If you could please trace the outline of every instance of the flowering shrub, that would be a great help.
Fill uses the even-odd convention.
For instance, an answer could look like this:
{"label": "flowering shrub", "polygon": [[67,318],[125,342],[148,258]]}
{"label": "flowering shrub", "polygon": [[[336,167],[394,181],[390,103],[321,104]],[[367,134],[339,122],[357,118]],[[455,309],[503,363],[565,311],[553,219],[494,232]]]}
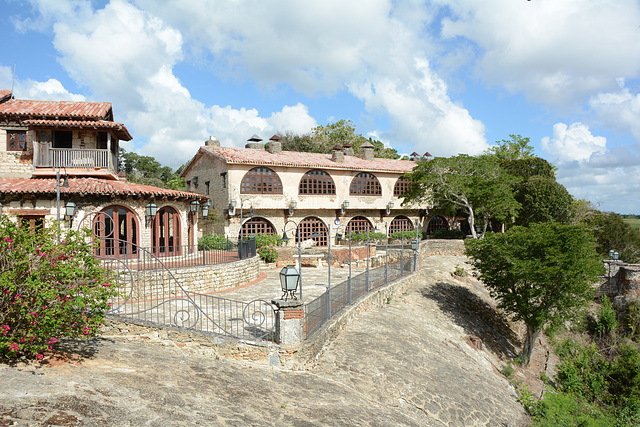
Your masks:
{"label": "flowering shrub", "polygon": [[116,294],[115,283],[110,273],[101,267],[93,254],[92,246],[86,243],[91,231],[63,231],[58,240],[57,227],[51,226],[35,230],[27,226],[21,226],[11,220],[7,215],[3,215],[0,220],[0,357],[15,357],[22,356],[39,359],[62,337],[93,337],[108,308],[108,298]]}

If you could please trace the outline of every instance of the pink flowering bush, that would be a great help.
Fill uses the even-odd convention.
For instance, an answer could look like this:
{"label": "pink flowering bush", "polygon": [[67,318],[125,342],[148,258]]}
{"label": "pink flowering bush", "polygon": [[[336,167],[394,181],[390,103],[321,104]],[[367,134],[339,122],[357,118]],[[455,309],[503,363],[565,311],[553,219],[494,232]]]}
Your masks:
{"label": "pink flowering bush", "polygon": [[0,220],[0,357],[9,358],[21,356],[39,359],[62,337],[88,337],[93,336],[109,308],[107,300],[117,292],[111,273],[100,267],[98,260],[93,255],[93,246],[87,243],[90,231],[62,231],[59,241],[57,227],[52,224],[37,230],[15,223],[6,214]]}

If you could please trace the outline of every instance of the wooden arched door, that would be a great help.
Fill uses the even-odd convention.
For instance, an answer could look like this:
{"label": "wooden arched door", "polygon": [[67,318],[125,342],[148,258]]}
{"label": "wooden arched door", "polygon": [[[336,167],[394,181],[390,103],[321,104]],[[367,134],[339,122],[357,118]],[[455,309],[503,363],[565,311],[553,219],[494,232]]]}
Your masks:
{"label": "wooden arched door", "polygon": [[139,224],[136,216],[128,207],[113,205],[105,208],[98,214],[94,218],[93,223],[94,235],[99,238],[99,246],[97,255],[106,256],[128,257],[137,255],[138,251],[139,237]]}
{"label": "wooden arched door", "polygon": [[181,230],[180,217],[177,211],[169,205],[158,210],[157,214],[154,218],[152,226],[152,252],[157,256],[172,256],[181,254]]}

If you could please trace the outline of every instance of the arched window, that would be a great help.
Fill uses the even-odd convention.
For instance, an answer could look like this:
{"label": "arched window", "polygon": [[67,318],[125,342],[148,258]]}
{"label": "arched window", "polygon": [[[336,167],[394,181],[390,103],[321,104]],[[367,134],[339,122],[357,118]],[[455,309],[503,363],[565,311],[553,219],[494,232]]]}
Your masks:
{"label": "arched window", "polygon": [[377,178],[372,174],[363,172],[355,176],[352,181],[350,187],[350,195],[359,196],[378,196],[382,195],[382,189],[380,184]]}
{"label": "arched window", "polygon": [[240,191],[241,194],[282,194],[283,190],[281,181],[277,174],[272,170],[266,167],[257,167],[248,171],[242,179]]}
{"label": "arched window", "polygon": [[167,206],[158,210],[156,215],[153,220],[152,227],[152,250],[155,256],[166,256],[179,255],[181,252],[181,232],[180,217],[177,211],[171,207]]}
{"label": "arched window", "polygon": [[414,230],[413,224],[409,218],[405,216],[401,215],[394,218],[391,222],[388,231],[390,235],[396,232],[403,231],[407,231]]}
{"label": "arched window", "polygon": [[94,217],[93,223],[94,235],[99,238],[99,247],[97,251],[97,256],[131,256],[137,254],[137,249],[139,242],[139,229],[137,217],[128,207],[114,205],[106,207]]}
{"label": "arched window", "polygon": [[336,190],[334,182],[330,175],[326,172],[321,170],[311,170],[304,174],[300,181],[299,188],[299,194],[321,194],[334,195],[336,194]]}
{"label": "arched window", "polygon": [[347,224],[346,231],[347,235],[350,233],[366,233],[368,229],[371,233],[373,227],[372,223],[366,218],[361,216],[356,216],[350,220]]}
{"label": "arched window", "polygon": [[[317,246],[324,247],[328,245],[327,236],[327,227],[319,218],[315,217],[307,217],[300,222],[298,226],[298,230],[296,232],[296,243],[298,243],[298,231],[301,242],[310,239],[315,241]],[[316,233],[321,234],[321,236],[317,237],[310,237],[311,235]]]}
{"label": "arched window", "polygon": [[395,183],[393,193],[394,197],[401,197],[408,189],[409,184],[410,180],[404,177],[400,177]]}
{"label": "arched window", "polygon": [[254,217],[245,222],[242,226],[240,234],[238,239],[241,239],[246,236],[254,235],[259,234],[264,234],[271,235],[276,234],[275,228],[267,219],[258,217]]}
{"label": "arched window", "polygon": [[448,223],[446,219],[440,216],[433,216],[429,221],[427,227],[427,234],[430,235],[442,229],[447,229],[449,228]]}

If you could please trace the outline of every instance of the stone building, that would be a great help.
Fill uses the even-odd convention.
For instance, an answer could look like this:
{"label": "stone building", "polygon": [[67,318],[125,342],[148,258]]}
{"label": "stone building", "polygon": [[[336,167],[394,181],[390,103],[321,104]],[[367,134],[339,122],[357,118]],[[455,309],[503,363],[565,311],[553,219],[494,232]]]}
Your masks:
{"label": "stone building", "polygon": [[200,211],[190,212],[205,205],[209,198],[198,194],[130,183],[119,173],[119,142],[133,139],[125,125],[114,121],[111,104],[106,102],[41,101],[14,99],[10,91],[0,89],[0,208],[2,213],[16,215],[23,222],[35,227],[43,226],[46,220],[61,218],[65,228],[85,223],[92,227],[91,221],[101,221],[94,227],[101,235],[127,241],[141,246],[158,248],[158,254],[174,253],[179,245],[193,244],[197,238],[197,223]]}
{"label": "stone building", "polygon": [[315,233],[322,236],[313,238],[319,246],[327,246],[327,230],[330,225],[332,238],[349,231],[356,232],[376,231],[391,234],[396,231],[422,229],[426,210],[401,206],[401,194],[406,190],[407,182],[403,175],[413,169],[415,161],[374,158],[374,146],[367,142],[360,147],[361,155],[356,157],[351,146],[335,146],[331,154],[283,151],[279,137],[273,136],[266,147],[260,138],[254,135],[243,148],[222,147],[219,141],[212,136],[199,150],[187,165],[182,174],[186,180],[187,190],[211,197],[213,205],[209,220],[204,224],[204,232],[225,235],[233,239],[253,233],[281,234],[285,231],[295,242],[298,231],[303,242]]}

